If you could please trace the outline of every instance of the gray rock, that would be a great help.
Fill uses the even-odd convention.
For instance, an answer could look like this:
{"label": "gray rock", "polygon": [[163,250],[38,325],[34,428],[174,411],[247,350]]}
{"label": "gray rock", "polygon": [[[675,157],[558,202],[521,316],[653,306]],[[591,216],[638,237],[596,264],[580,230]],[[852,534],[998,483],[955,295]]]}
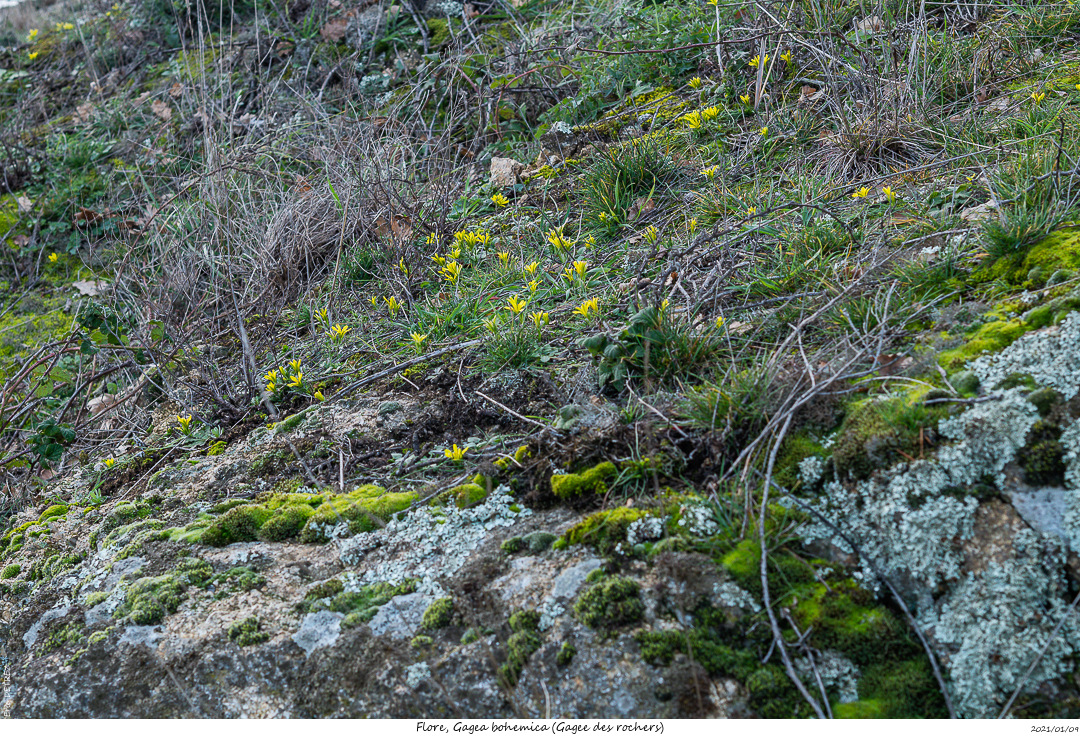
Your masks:
{"label": "gray rock", "polygon": [[293,642],[297,644],[309,656],[317,649],[325,647],[332,647],[340,635],[340,623],[344,616],[340,613],[327,611],[319,611],[305,616],[300,628],[292,638]]}

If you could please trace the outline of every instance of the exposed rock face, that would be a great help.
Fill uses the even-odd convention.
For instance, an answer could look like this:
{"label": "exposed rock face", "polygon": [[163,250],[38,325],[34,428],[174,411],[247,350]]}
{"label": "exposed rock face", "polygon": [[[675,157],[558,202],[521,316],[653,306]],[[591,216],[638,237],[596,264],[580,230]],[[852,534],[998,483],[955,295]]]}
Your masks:
{"label": "exposed rock face", "polygon": [[490,169],[490,181],[492,186],[498,188],[511,187],[520,182],[520,174],[524,168],[523,164],[513,159],[508,158],[494,157],[491,162]]}

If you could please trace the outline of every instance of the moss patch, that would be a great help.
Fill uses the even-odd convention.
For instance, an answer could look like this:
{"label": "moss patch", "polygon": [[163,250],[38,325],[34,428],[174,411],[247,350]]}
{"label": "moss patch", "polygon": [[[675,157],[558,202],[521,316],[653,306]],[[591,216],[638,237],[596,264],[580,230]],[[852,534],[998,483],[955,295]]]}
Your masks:
{"label": "moss patch", "polygon": [[561,499],[567,499],[581,496],[588,493],[603,494],[607,492],[607,480],[617,475],[617,470],[614,464],[610,462],[603,462],[587,470],[576,474],[558,474],[551,477],[551,489],[555,496]]}
{"label": "moss patch", "polygon": [[242,647],[258,644],[264,642],[271,637],[268,633],[260,631],[260,620],[256,617],[250,617],[243,620],[237,621],[230,625],[227,634],[229,640]]}
{"label": "moss patch", "polygon": [[569,529],[556,543],[556,548],[564,548],[569,545],[590,544],[596,547],[598,551],[604,554],[610,553],[617,544],[626,540],[627,530],[632,523],[649,515],[649,510],[633,507],[619,507],[592,514]]}
{"label": "moss patch", "polygon": [[582,623],[594,629],[609,630],[639,622],[643,617],[645,609],[640,596],[640,587],[636,580],[617,576],[603,579],[586,590],[574,605],[574,613]]}
{"label": "moss patch", "polygon": [[254,503],[231,506],[218,518],[206,514],[186,527],[169,531],[171,539],[220,547],[231,543],[260,540],[275,542],[294,539],[309,543],[322,543],[329,540],[329,531],[343,522],[352,534],[375,530],[393,514],[406,510],[416,498],[415,493],[388,493],[381,486],[365,485],[347,494],[316,494],[272,492],[262,496]]}
{"label": "moss patch", "polygon": [[517,612],[509,618],[509,625],[513,633],[508,639],[506,644],[507,660],[499,667],[499,675],[504,684],[512,687],[516,684],[529,658],[543,644],[538,631],[540,617],[538,613],[532,610]]}
{"label": "moss patch", "polygon": [[423,615],[422,624],[423,628],[429,630],[434,630],[443,628],[449,625],[453,616],[453,602],[451,598],[441,598],[432,603],[427,609]]}

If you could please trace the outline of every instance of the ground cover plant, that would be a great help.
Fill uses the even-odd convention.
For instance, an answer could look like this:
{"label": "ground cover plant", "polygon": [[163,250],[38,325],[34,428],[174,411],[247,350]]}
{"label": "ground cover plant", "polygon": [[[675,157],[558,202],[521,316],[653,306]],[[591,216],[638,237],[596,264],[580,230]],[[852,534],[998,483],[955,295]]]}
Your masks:
{"label": "ground cover plant", "polygon": [[[602,647],[630,648],[650,686],[641,714],[856,718],[1068,716],[1080,709],[1076,677],[1080,456],[1080,143],[1080,9],[1067,2],[926,3],[904,0],[731,3],[524,0],[243,3],[215,9],[139,1],[16,7],[0,19],[0,232],[0,594],[21,613],[0,635],[27,644],[6,667],[17,681],[50,657],[93,673],[95,652],[137,625],[185,626],[207,608],[243,599],[214,642],[253,654],[286,644],[309,656],[339,629],[353,638],[384,636],[383,607],[425,601],[394,660],[398,682],[468,716],[545,715],[532,694],[550,689],[567,715],[615,714],[606,700],[558,695],[562,675],[597,662]],[[601,560],[564,602],[553,591],[492,603],[478,586],[536,560],[560,570]],[[282,714],[404,716],[415,702],[376,699],[378,684],[363,682],[376,706],[289,705]],[[457,661],[488,664],[495,701],[472,700],[442,668]],[[237,545],[282,562],[297,549],[319,559],[291,579],[228,556]],[[79,616],[51,605],[67,577],[77,581]],[[405,556],[402,539],[433,559],[460,552],[452,570]],[[42,716],[28,684],[9,713]],[[250,603],[262,595],[291,605],[275,613]],[[161,715],[201,714],[186,697]],[[210,677],[193,667],[182,676],[193,688]]]}

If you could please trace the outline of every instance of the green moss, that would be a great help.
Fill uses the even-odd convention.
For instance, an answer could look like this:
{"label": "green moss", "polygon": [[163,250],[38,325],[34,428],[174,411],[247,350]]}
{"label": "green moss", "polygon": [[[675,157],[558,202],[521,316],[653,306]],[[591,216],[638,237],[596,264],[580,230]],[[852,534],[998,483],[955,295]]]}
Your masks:
{"label": "green moss", "polygon": [[264,642],[270,638],[270,634],[260,631],[260,620],[256,617],[250,617],[243,620],[237,621],[230,625],[227,634],[229,640],[242,647],[258,644]]}
{"label": "green moss", "polygon": [[315,514],[315,510],[305,504],[300,504],[282,507],[275,511],[258,530],[258,539],[270,542],[279,542],[297,537],[301,532],[309,519]]}
{"label": "green moss", "polygon": [[434,49],[441,47],[450,42],[452,37],[449,28],[448,20],[444,18],[428,18],[427,25],[430,47]]}
{"label": "green moss", "polygon": [[925,450],[927,441],[934,442],[938,421],[947,415],[948,409],[937,405],[925,406],[920,402],[901,397],[882,401],[869,400],[855,404],[848,412],[833,448],[833,469],[838,479],[852,477],[859,479],[868,478],[875,470],[888,467],[903,460],[918,456]]}
{"label": "green moss", "polygon": [[639,585],[635,580],[617,576],[602,580],[585,591],[574,605],[574,613],[582,623],[594,629],[607,630],[639,622],[644,614],[644,605],[641,599]]}
{"label": "green moss", "polygon": [[426,610],[423,616],[422,623],[423,628],[429,630],[434,630],[443,628],[449,625],[453,616],[453,602],[451,598],[440,598],[433,602]]}
{"label": "green moss", "polygon": [[529,446],[522,445],[518,448],[513,455],[513,460],[506,458],[497,459],[494,463],[495,467],[501,471],[506,471],[523,464],[526,459],[530,456]]}
{"label": "green moss", "polygon": [[523,539],[520,537],[515,536],[508,539],[503,542],[500,547],[503,552],[509,555],[513,555],[525,549],[526,545]]}
{"label": "green moss", "polygon": [[522,541],[532,553],[540,553],[551,547],[558,537],[552,533],[542,530],[538,530],[521,537]]}
{"label": "green moss", "polygon": [[617,475],[617,470],[614,464],[610,462],[603,462],[591,468],[578,474],[558,474],[551,477],[551,489],[555,496],[561,499],[567,499],[581,496],[588,493],[603,494],[607,492],[606,480]]}
{"label": "green moss", "polygon": [[187,558],[181,562],[173,572],[155,577],[144,577],[133,582],[126,592],[124,601],[114,614],[118,620],[125,619],[134,624],[142,625],[157,624],[168,614],[175,612],[185,597],[185,590],[188,585],[203,585],[213,576],[212,566],[205,561],[195,558]]}
{"label": "green moss", "polygon": [[68,511],[69,507],[65,504],[57,504],[49,507],[40,515],[38,521],[43,524],[52,519],[63,517]]}
{"label": "green moss", "polygon": [[247,504],[232,508],[213,523],[205,528],[202,535],[202,542],[207,545],[220,547],[236,542],[253,541],[257,539],[260,528],[269,520],[273,513],[262,505],[252,504]]}
{"label": "green moss", "polygon": [[416,590],[417,583],[415,579],[396,584],[382,582],[365,586],[356,591],[344,591],[341,582],[334,579],[311,589],[301,604],[300,609],[307,612],[325,610],[337,612],[346,615],[342,622],[344,628],[354,627],[371,620],[377,612],[379,608],[396,596],[411,593]]}
{"label": "green moss", "polygon": [[947,711],[940,690],[929,663],[924,657],[896,662],[892,661],[869,666],[865,668],[858,684],[858,690],[861,700],[852,704],[836,704],[833,708],[836,718],[888,718],[901,719],[924,718],[947,718]]}
{"label": "green moss", "polygon": [[0,580],[10,579],[18,576],[21,571],[21,565],[16,563],[5,566],[1,572],[0,570]]}
{"label": "green moss", "polygon": [[456,505],[459,509],[463,509],[474,506],[482,502],[487,498],[488,492],[486,487],[473,483],[469,483],[453,487],[448,490],[448,496],[453,499]]}
{"label": "green moss", "polygon": [[[768,558],[768,568],[774,601],[779,600],[781,594],[800,584],[815,582],[816,578],[814,567],[808,562],[785,550],[772,550]],[[722,564],[735,579],[740,586],[758,596],[762,594],[760,575],[760,545],[756,539],[747,539],[742,541],[722,558]]]}
{"label": "green moss", "polygon": [[413,637],[410,643],[413,648],[420,650],[424,650],[433,647],[434,643],[433,638],[427,635],[421,634]]}
{"label": "green moss", "polygon": [[390,493],[381,487],[370,485],[365,485],[350,493],[336,496],[329,499],[317,508],[315,514],[309,519],[300,536],[301,542],[325,542],[329,540],[327,529],[343,522],[347,523],[349,531],[353,534],[372,531],[378,528],[394,514],[404,511],[416,500],[417,496],[415,492]]}
{"label": "green moss", "polygon": [[558,666],[564,667],[569,665],[572,661],[577,652],[575,647],[570,642],[564,642],[556,656],[556,662]]}
{"label": "green moss", "polygon": [[72,622],[50,634],[45,640],[40,651],[43,653],[51,652],[63,647],[84,642],[86,638],[84,627],[81,623],[76,622]]}
{"label": "green moss", "polygon": [[1026,482],[1032,485],[1047,486],[1063,486],[1066,468],[1064,460],[1064,447],[1060,441],[1061,429],[1055,424],[1041,419],[1034,424],[1028,434],[1026,445],[1019,451],[1017,459],[1024,469]]}
{"label": "green moss", "polygon": [[204,588],[214,585],[215,589],[214,599],[220,599],[235,593],[251,591],[262,586],[265,582],[265,577],[248,566],[239,566],[219,573],[203,583],[196,584]]}
{"label": "green moss", "polygon": [[563,546],[568,545],[590,544],[596,547],[598,551],[604,554],[610,553],[617,544],[626,540],[627,530],[632,523],[649,515],[649,510],[633,507],[618,507],[592,514],[566,531],[561,539]]}
{"label": "green moss", "polygon": [[827,585],[820,583],[802,588],[793,596],[798,602],[790,609],[802,632],[812,628],[810,641],[816,648],[838,650],[859,666],[913,657],[917,650],[904,625],[889,611],[876,603],[874,595],[851,581],[847,580]]}
{"label": "green moss", "polygon": [[292,431],[299,427],[306,417],[307,412],[306,410],[294,414],[275,424],[273,431],[275,435],[281,435]]}
{"label": "green moss", "polygon": [[377,486],[365,485],[348,494],[332,495],[281,492],[273,491],[261,496],[253,503],[233,505],[232,500],[218,507],[227,510],[219,517],[203,516],[184,528],[169,530],[170,539],[214,546],[222,546],[237,542],[261,540],[275,542],[299,538],[303,542],[325,542],[329,540],[328,531],[345,522],[352,534],[374,530],[393,514],[407,509],[416,498],[415,493],[389,493]]}
{"label": "green moss", "polygon": [[996,321],[985,324],[969,335],[966,343],[957,348],[942,352],[939,356],[939,363],[947,369],[953,370],[961,367],[969,360],[984,354],[996,352],[1006,347],[1030,330],[1031,326],[1019,319],[1009,319]]}
{"label": "green moss", "polygon": [[101,591],[91,593],[84,598],[84,605],[88,608],[93,608],[107,599],[109,595],[108,592]]}
{"label": "green moss", "polygon": [[505,685],[512,686],[516,684],[529,658],[542,644],[538,631],[540,616],[537,612],[530,610],[525,610],[514,613],[507,621],[513,633],[506,642],[507,660],[499,667],[499,675]]}
{"label": "green moss", "polygon": [[124,602],[116,612],[116,619],[126,619],[135,625],[147,625],[160,623],[166,615],[176,611],[185,596],[184,591],[185,585],[178,577],[168,574],[160,576],[140,578],[129,587]]}
{"label": "green moss", "polygon": [[209,456],[215,456],[223,454],[228,444],[224,441],[217,441],[208,448],[206,455]]}
{"label": "green moss", "polygon": [[797,489],[800,484],[799,477],[799,463],[807,457],[814,456],[824,458],[827,454],[821,444],[807,433],[800,433],[790,436],[785,440],[774,466],[774,480],[780,485],[788,489]]}

